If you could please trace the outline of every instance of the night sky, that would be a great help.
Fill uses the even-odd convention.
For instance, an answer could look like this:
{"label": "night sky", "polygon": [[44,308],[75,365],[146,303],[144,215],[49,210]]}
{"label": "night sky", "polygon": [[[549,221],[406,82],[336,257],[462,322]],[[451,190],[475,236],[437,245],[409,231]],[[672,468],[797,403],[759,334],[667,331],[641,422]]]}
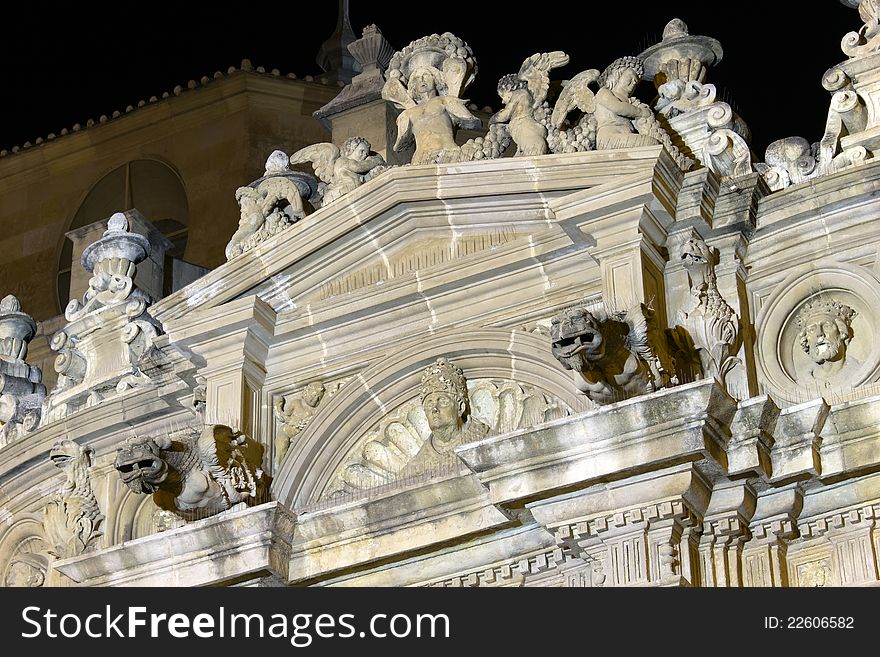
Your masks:
{"label": "night sky", "polygon": [[[552,73],[554,79],[567,79],[588,68],[603,68],[619,55],[634,54],[658,40],[667,21],[676,16],[687,22],[691,33],[716,37],[724,47],[724,60],[707,75],[752,129],[754,150],[760,157],[770,140],[798,134],[816,142],[822,135],[830,95],[819,82],[824,71],[845,58],[838,45],[843,35],[861,26],[857,12],[834,0],[807,2],[740,1],[616,2],[535,2],[536,10],[505,9],[524,5],[498,2],[390,2],[351,0],[351,22],[357,34],[369,23],[376,23],[396,49],[431,32],[451,31],[468,42],[478,59],[478,79],[465,95],[480,106],[501,107],[494,88],[500,75],[517,71],[524,58],[538,51],[562,50],[570,54],[571,64]],[[151,2],[131,6],[69,3],[76,13],[41,7],[4,9],[0,37],[3,119],[0,129],[0,149],[7,149],[112,112],[198,79],[250,58],[254,65],[300,76],[321,74],[314,58],[320,45],[335,29],[337,9],[335,0],[224,4],[189,2],[176,11]],[[651,84],[643,83],[635,94],[647,102],[653,97]]]}

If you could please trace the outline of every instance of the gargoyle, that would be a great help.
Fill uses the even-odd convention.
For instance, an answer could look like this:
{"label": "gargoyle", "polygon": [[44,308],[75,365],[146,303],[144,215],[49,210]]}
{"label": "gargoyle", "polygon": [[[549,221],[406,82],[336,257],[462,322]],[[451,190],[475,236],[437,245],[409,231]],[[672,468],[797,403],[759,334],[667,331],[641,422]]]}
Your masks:
{"label": "gargoyle", "polygon": [[608,404],[677,384],[674,365],[665,345],[665,337],[656,330],[652,322],[653,312],[642,303],[628,309],[609,313],[604,310],[591,311],[583,306],[568,308],[552,319],[551,327],[552,353],[565,368],[576,372],[576,386],[596,404]]}
{"label": "gargoyle", "polygon": [[201,519],[227,510],[240,503],[251,505],[258,503],[269,482],[261,467],[264,446],[225,425],[207,425],[199,434],[182,436],[138,437],[129,438],[117,451],[115,466],[125,484],[135,493],[150,494],[158,507],[175,513],[186,520]]}

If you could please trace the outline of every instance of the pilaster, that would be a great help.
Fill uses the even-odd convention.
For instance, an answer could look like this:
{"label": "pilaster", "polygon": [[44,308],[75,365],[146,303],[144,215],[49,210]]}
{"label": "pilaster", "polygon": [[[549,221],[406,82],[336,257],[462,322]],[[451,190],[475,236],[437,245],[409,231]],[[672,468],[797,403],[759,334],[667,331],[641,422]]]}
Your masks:
{"label": "pilaster", "polygon": [[206,399],[205,422],[223,424],[235,427],[250,436],[262,436],[260,403],[266,371],[265,364],[274,336],[276,314],[269,305],[256,296],[231,301],[218,312],[196,311],[170,323],[168,328],[171,344],[193,353],[200,364],[198,372],[206,381]]}

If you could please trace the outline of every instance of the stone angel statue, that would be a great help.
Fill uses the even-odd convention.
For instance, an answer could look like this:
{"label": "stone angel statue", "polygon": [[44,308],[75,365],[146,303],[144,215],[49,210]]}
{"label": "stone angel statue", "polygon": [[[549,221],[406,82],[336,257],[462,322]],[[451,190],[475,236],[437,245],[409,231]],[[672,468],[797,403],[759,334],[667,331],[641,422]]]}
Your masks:
{"label": "stone angel statue", "polygon": [[415,149],[411,164],[424,164],[456,162],[462,160],[462,153],[454,138],[456,126],[471,129],[482,127],[481,121],[470,112],[460,94],[475,79],[476,61],[469,46],[462,40],[448,32],[441,35],[436,34],[416,40],[392,57],[387,74],[388,78],[383,88],[382,97],[396,105],[402,111],[397,120],[397,138],[393,148],[398,152],[415,140]]}
{"label": "stone angel statue", "polygon": [[[554,152],[572,152],[595,149],[596,121],[594,114],[596,108],[595,95],[591,87],[599,78],[600,72],[594,68],[580,73],[564,84],[562,91],[556,101],[550,118],[551,142]],[[576,110],[583,114],[578,122],[568,130],[563,130],[563,125],[571,113]]]}
{"label": "stone angel statue", "polygon": [[321,143],[312,145],[299,150],[290,157],[291,164],[311,162],[316,175],[321,180],[316,195],[310,200],[315,207],[325,206],[361,185],[387,169],[386,163],[381,155],[370,155],[371,143],[363,137],[352,137],[344,142],[341,149],[332,143]]}
{"label": "stone angel statue", "polygon": [[[551,127],[561,133],[558,148],[565,152],[588,150],[594,147],[599,150],[663,144],[682,169],[689,170],[695,162],[685,155],[673,144],[670,136],[659,122],[650,107],[633,96],[634,91],[644,72],[644,65],[638,57],[626,56],[615,60],[600,74],[597,69],[590,69],[577,75],[565,85],[555,105],[551,118]],[[581,134],[569,134],[561,129],[569,114],[576,109],[583,113],[577,127]],[[598,83],[599,90],[594,93],[591,86]]]}
{"label": "stone angel statue", "polygon": [[514,156],[542,155],[548,152],[546,123],[549,117],[544,105],[549,87],[549,70],[566,65],[569,61],[569,56],[560,50],[548,53],[537,53],[526,59],[517,74],[506,75],[499,80],[498,93],[504,103],[505,107],[489,119],[489,125],[503,123],[508,125],[511,136],[517,147]]}

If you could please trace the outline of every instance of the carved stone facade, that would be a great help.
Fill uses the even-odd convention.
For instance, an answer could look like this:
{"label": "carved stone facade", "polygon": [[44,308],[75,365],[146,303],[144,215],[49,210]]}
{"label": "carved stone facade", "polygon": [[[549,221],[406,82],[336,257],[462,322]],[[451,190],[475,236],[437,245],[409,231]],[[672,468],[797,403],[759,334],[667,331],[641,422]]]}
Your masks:
{"label": "carved stone facade", "polygon": [[[279,139],[258,181],[236,180],[221,194],[240,203],[241,224],[226,234],[228,261],[161,299],[140,284],[154,247],[134,210],[104,218],[80,262],[91,277],[54,335],[59,381],[48,394],[26,350],[38,327],[11,296],[0,302],[0,484],[8,497],[0,526],[0,575],[5,585],[205,585],[257,583],[340,586],[859,586],[880,584],[880,447],[880,337],[880,164],[874,162],[877,5],[862,0],[862,29],[844,38],[845,61],[825,77],[834,90],[825,137],[816,147],[799,138],[780,138],[758,163],[749,148],[749,129],[706,79],[722,55],[720,44],[673,19],[657,44],[598,69],[584,69],[564,84],[552,76],[573,57],[560,50],[535,53],[497,83],[503,106],[474,137],[481,121],[461,97],[477,72],[475,48],[449,32],[417,38],[396,54],[374,25],[348,46],[364,70],[315,114],[334,134],[305,148]],[[650,104],[636,96],[640,79],[653,81],[658,96]],[[310,162],[320,181],[289,168]]]}

